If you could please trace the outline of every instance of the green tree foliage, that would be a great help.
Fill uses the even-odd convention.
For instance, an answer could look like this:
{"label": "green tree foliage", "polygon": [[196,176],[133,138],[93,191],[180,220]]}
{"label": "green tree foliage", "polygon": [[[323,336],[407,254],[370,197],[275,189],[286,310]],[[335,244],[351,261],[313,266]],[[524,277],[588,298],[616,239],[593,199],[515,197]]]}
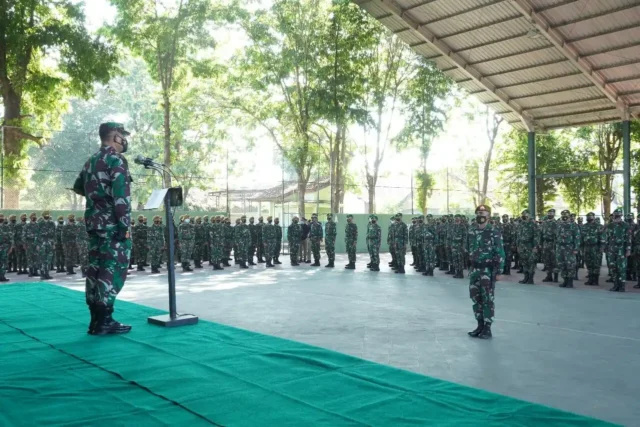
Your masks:
{"label": "green tree foliage", "polygon": [[[5,131],[4,148],[5,170],[8,177],[18,177],[18,168],[26,161],[27,143],[31,141],[41,145],[46,138],[33,135],[43,128],[56,127],[59,123],[60,115],[65,109],[65,102],[70,94],[86,97],[91,94],[94,82],[106,83],[113,76],[116,63],[115,49],[98,37],[91,36],[84,27],[83,4],[69,0],[0,0],[0,87],[4,109],[4,125],[8,126]],[[14,196],[13,201],[17,204],[18,198]]]}
{"label": "green tree foliage", "polygon": [[[498,148],[496,164],[500,170],[498,178],[504,192],[508,195],[506,204],[514,213],[518,213],[517,209],[527,205],[528,149],[528,140],[526,132],[514,131],[508,133]],[[572,149],[570,143],[571,131],[554,132],[536,137],[537,174],[544,174],[561,173],[571,169],[570,163],[572,159]],[[560,179],[556,178],[538,178],[536,182],[536,213],[545,212],[549,206],[557,198]]]}
{"label": "green tree foliage", "polygon": [[[172,131],[172,102],[177,91],[182,90],[191,77],[210,76],[215,73],[215,63],[211,55],[214,44],[212,33],[212,26],[220,22],[233,20],[236,7],[222,7],[209,0],[180,0],[173,2],[160,2],[153,0],[110,0],[118,11],[115,24],[109,29],[119,42],[144,59],[153,78],[160,83],[163,112],[164,148],[163,146],[164,164],[171,166],[181,155],[181,141]],[[170,184],[171,176],[167,174],[164,179]]]}
{"label": "green tree foliage", "polygon": [[[568,204],[571,211],[580,214],[585,214],[589,211],[595,208],[597,202],[600,194],[600,187],[601,177],[595,176],[586,176],[584,177],[578,177],[562,178],[560,182],[560,192],[564,200]],[[594,157],[594,152],[586,146],[573,152],[568,164],[571,169],[567,170],[566,173],[579,172],[587,172],[597,170],[598,164]]]}

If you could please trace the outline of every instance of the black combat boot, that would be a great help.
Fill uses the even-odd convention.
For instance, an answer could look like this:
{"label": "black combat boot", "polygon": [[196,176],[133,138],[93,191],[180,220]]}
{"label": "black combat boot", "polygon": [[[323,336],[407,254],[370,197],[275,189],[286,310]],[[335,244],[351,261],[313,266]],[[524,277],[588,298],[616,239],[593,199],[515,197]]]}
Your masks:
{"label": "black combat boot", "polygon": [[629,271],[627,271],[626,274],[626,279],[627,281],[631,281],[633,280],[632,273]]}
{"label": "black combat boot", "polygon": [[5,274],[0,274],[0,282],[7,282],[10,280],[5,277]]}
{"label": "black combat boot", "polygon": [[67,275],[73,275],[77,274],[74,270],[73,266],[68,266],[66,270]]}
{"label": "black combat boot", "polygon": [[258,257],[258,263],[264,263],[266,262],[262,257]]}
{"label": "black combat boot", "polygon": [[429,270],[428,269],[426,270],[421,274],[424,276],[429,276]]}
{"label": "black combat boot", "polygon": [[534,282],[534,273],[530,273],[528,277],[528,282],[527,280],[526,284],[530,284],[532,285],[536,284]]}
{"label": "black combat boot", "polygon": [[492,338],[491,327],[491,323],[485,323],[482,330],[477,336],[479,338],[484,339],[488,339]]}
{"label": "black combat boot", "polygon": [[640,289],[640,279],[639,279],[637,284],[632,287],[635,289]]}
{"label": "black combat boot", "polygon": [[329,260],[329,263],[324,267],[329,268],[333,268],[334,266],[334,262],[333,260]]}
{"label": "black combat boot", "polygon": [[571,277],[569,277],[567,281],[566,288],[573,288],[573,280],[575,280]]}
{"label": "black combat boot", "polygon": [[96,325],[93,335],[99,335],[122,334],[127,333],[131,330],[131,326],[122,324],[114,319],[112,318],[113,306],[107,307],[100,305],[96,305],[94,309],[96,314]]}
{"label": "black combat boot", "polygon": [[604,282],[609,283],[614,283],[614,281],[612,277],[610,275],[607,280]]}
{"label": "black combat boot", "polygon": [[439,269],[441,271],[447,270],[449,268],[446,266],[446,262],[442,261],[440,264]]}
{"label": "black combat boot", "polygon": [[477,328],[472,331],[468,332],[468,335],[472,337],[477,337],[482,331],[484,327],[484,320],[482,319],[477,319]]}
{"label": "black combat boot", "polygon": [[188,263],[184,263],[182,266],[183,270],[183,272],[192,272],[193,270]]}
{"label": "black combat boot", "polygon": [[315,262],[310,266],[320,266],[320,264],[319,259],[315,259]]}
{"label": "black combat boot", "polygon": [[399,271],[395,271],[401,274],[405,274],[406,272],[404,266],[405,265],[401,265],[400,267],[399,265]]}
{"label": "black combat boot", "polygon": [[254,260],[252,259],[250,259],[248,263],[248,265],[253,266],[258,265],[252,261]]}
{"label": "black combat boot", "polygon": [[275,257],[274,265],[275,264],[281,264],[283,263],[279,261],[279,256]]}
{"label": "black combat boot", "polygon": [[379,263],[375,263],[377,264],[373,264],[371,268],[371,271],[377,272],[380,271],[379,267]]}
{"label": "black combat boot", "polygon": [[143,266],[142,264],[138,264],[137,269],[137,271],[141,272],[146,271]]}
{"label": "black combat boot", "polygon": [[558,283],[559,280],[558,279],[559,273],[553,273],[553,281],[554,283]]}
{"label": "black combat boot", "polygon": [[95,309],[95,305],[92,303],[88,305],[88,306],[90,313],[90,321],[87,332],[89,334],[94,334],[95,330],[97,326],[96,322],[97,318],[97,314]]}
{"label": "black combat boot", "polygon": [[273,265],[270,259],[267,259],[266,262],[266,267],[275,267],[274,264]]}
{"label": "black combat boot", "polygon": [[428,272],[429,276],[434,276],[434,269],[433,267],[429,269]]}
{"label": "black combat boot", "polygon": [[529,275],[528,273],[524,273],[524,278],[517,283],[524,284],[526,284],[527,283],[529,279]]}
{"label": "black combat boot", "polygon": [[371,268],[373,263],[371,262],[369,263],[367,263],[366,266],[367,268]]}
{"label": "black combat boot", "polygon": [[564,288],[567,287],[568,281],[569,280],[568,277],[564,277],[563,279],[563,283],[562,283],[558,286]]}
{"label": "black combat boot", "polygon": [[151,273],[154,274],[160,273],[159,268],[156,266],[152,266]]}
{"label": "black combat boot", "polygon": [[449,268],[447,272],[444,274],[451,275],[455,274],[455,273],[453,264],[449,264]]}
{"label": "black combat boot", "polygon": [[524,272],[524,268],[523,270],[522,266],[519,266],[517,272],[518,273],[520,274]]}
{"label": "black combat boot", "polygon": [[45,272],[45,280],[52,280],[53,278],[50,274],[49,270],[48,270],[46,271]]}
{"label": "black combat boot", "polygon": [[546,283],[548,282],[552,282],[553,278],[552,277],[552,273],[551,271],[547,271],[547,273],[546,277],[541,281]]}
{"label": "black combat boot", "polygon": [[345,269],[349,269],[354,270],[355,268],[355,263],[350,263],[345,266]]}

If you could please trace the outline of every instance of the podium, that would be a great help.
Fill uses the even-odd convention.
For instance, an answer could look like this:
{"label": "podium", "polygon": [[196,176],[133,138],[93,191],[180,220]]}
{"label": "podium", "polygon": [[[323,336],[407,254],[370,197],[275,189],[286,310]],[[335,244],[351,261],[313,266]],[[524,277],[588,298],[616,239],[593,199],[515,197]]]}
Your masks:
{"label": "podium", "polygon": [[182,205],[182,187],[172,187],[153,191],[152,194],[144,208],[145,210],[158,209],[163,203],[165,212],[165,217],[169,235],[167,265],[169,300],[169,314],[148,317],[148,323],[160,326],[169,327],[176,327],[196,324],[199,320],[197,316],[190,314],[178,314],[176,304],[175,275],[175,266],[174,261],[175,247],[174,238],[175,232],[172,212],[170,208]]}

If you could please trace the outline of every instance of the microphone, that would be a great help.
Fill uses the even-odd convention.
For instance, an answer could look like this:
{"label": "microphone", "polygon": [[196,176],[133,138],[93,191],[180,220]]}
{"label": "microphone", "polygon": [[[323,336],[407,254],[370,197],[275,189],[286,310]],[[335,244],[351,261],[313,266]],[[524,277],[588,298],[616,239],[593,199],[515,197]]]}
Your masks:
{"label": "microphone", "polygon": [[141,165],[142,165],[147,168],[153,166],[160,167],[164,166],[163,164],[156,162],[153,159],[139,155],[134,159],[134,163]]}

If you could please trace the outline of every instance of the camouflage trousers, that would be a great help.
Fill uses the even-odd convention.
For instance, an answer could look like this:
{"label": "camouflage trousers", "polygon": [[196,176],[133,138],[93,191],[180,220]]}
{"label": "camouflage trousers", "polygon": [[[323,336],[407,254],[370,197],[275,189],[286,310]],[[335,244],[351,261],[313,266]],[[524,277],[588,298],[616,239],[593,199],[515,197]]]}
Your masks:
{"label": "camouflage trousers", "polygon": [[493,279],[491,268],[487,267],[483,268],[472,268],[469,274],[470,282],[469,287],[470,293],[470,297],[473,302],[473,312],[477,320],[482,320],[486,323],[492,323],[494,319],[494,295],[495,283]]}
{"label": "camouflage trousers", "polygon": [[276,256],[275,253],[276,241],[274,240],[267,240],[263,241],[263,251],[267,262],[271,262],[274,257]]}
{"label": "camouflage trousers", "polygon": [[378,243],[372,243],[367,246],[369,246],[368,251],[370,258],[371,263],[375,265],[379,264],[380,261],[379,256],[380,244]]}
{"label": "camouflage trousers", "polygon": [[231,258],[231,252],[233,248],[233,242],[225,239],[224,248],[224,256],[229,259]]}
{"label": "camouflage trousers", "polygon": [[223,261],[223,243],[220,241],[216,241],[214,240],[210,249],[210,261],[215,264],[215,263],[219,263]]}
{"label": "camouflage trousers", "polygon": [[[273,256],[274,258],[278,258],[280,256],[280,252],[282,249],[282,240],[278,239],[279,240],[276,240],[273,250]],[[329,255],[329,249],[327,249],[327,255]],[[326,250],[326,246],[325,244],[325,248]]]}
{"label": "camouflage trousers", "polygon": [[26,269],[27,267],[27,261],[26,252],[22,244],[17,244],[14,250],[11,255],[15,255],[17,267],[20,269]]}
{"label": "camouflage trousers", "polygon": [[319,261],[320,259],[320,239],[316,238],[312,238],[314,239],[311,239],[311,251],[313,255],[314,261]]}
{"label": "camouflage trousers", "polygon": [[[404,266],[406,262],[406,244],[400,244],[396,243],[395,248],[396,257],[397,265],[400,266]],[[355,247],[355,242],[354,245]]]}
{"label": "camouflage trousers", "polygon": [[561,278],[571,278],[574,276],[576,269],[576,256],[573,252],[573,248],[566,246],[556,246],[556,268],[554,269],[554,273],[560,273]]}
{"label": "camouflage trousers", "polygon": [[87,304],[98,304],[108,306],[113,306],[115,300],[125,283],[131,250],[132,243],[130,239],[118,240],[114,232],[109,232],[99,235],[91,232],[89,239],[88,266],[86,274],[86,282],[85,291]]}
{"label": "camouflage trousers", "polygon": [[298,241],[289,241],[289,247],[290,257],[291,263],[297,263],[298,261],[298,255],[299,251],[300,243],[298,239],[293,239]]}
{"label": "camouflage trousers", "polygon": [[411,247],[411,249],[414,261],[414,265],[419,267],[417,268],[421,269],[424,265],[424,246],[420,243],[418,243]]}
{"label": "camouflage trousers", "polygon": [[146,261],[147,257],[147,248],[146,241],[133,241],[133,250],[135,253],[135,261],[140,267],[144,265]]}
{"label": "camouflage trousers", "polygon": [[436,261],[436,254],[435,247],[433,244],[433,242],[427,241],[423,248],[423,266],[429,269],[434,268]]}
{"label": "camouflage trousers", "polygon": [[0,245],[0,277],[4,277],[7,271],[8,261],[8,255],[9,257],[8,250],[9,252],[11,246],[9,245]]}
{"label": "camouflage trousers", "polygon": [[622,249],[616,250],[611,250],[609,253],[609,262],[610,274],[615,283],[620,282],[624,283],[626,279],[627,258],[625,256],[624,249],[620,248]]}
{"label": "camouflage trousers", "polygon": [[64,250],[64,246],[62,244],[58,244],[56,243],[55,247],[55,251],[56,267],[60,268],[64,268],[65,264]]}
{"label": "camouflage trousers", "polygon": [[[348,256],[348,260],[350,264],[355,264],[356,260],[356,252],[357,242],[355,241],[345,241],[346,251]],[[397,247],[396,249],[396,258],[397,256]]]}
{"label": "camouflage trousers", "polygon": [[73,267],[75,263],[74,261],[78,258],[78,246],[75,241],[71,241],[65,243],[63,247],[65,252],[65,265],[68,269]]}
{"label": "camouflage trousers", "polygon": [[602,262],[602,254],[598,245],[588,245],[584,247],[584,252],[585,264],[589,275],[599,276]]}
{"label": "camouflage trousers", "polygon": [[533,248],[526,246],[518,246],[518,253],[520,262],[523,268],[524,273],[529,274],[534,274],[536,269],[536,265],[537,253],[533,251]]}
{"label": "camouflage trousers", "polygon": [[504,247],[505,255],[505,270],[506,270],[508,266],[510,268],[511,266],[512,258],[511,243],[507,242],[505,242],[503,246]]}
{"label": "camouflage trousers", "polygon": [[89,262],[89,242],[81,238],[78,244],[78,262],[80,266],[84,269],[88,268]]}
{"label": "camouflage trousers", "polygon": [[40,266],[41,272],[45,272],[49,271],[49,266],[53,264],[54,247],[54,243],[50,241],[39,242],[39,254]]}
{"label": "camouflage trousers", "polygon": [[199,241],[201,240],[195,241],[194,239],[194,243],[192,255],[194,262],[199,263],[203,260],[204,252],[204,241]]}
{"label": "camouflage trousers", "polygon": [[452,249],[450,245],[445,245],[445,256],[447,263],[451,266],[453,263]]}
{"label": "camouflage trousers", "polygon": [[436,246],[436,250],[437,260],[441,269],[443,266],[443,264],[447,262],[446,260],[445,249],[444,245],[438,245]]}
{"label": "camouflage trousers", "polygon": [[180,240],[180,259],[182,266],[189,265],[193,255],[194,247],[194,240],[190,239],[191,240]]}
{"label": "camouflage trousers", "polygon": [[211,263],[213,258],[211,251],[211,241],[207,240],[204,244],[202,249],[203,253],[203,260],[209,260]]}
{"label": "camouflage trousers", "polygon": [[29,268],[34,269],[40,269],[39,254],[34,243],[26,244],[26,249],[25,249],[27,257],[27,263]]}
{"label": "camouflage trousers", "polygon": [[257,241],[256,248],[256,253],[257,257],[261,259],[264,258],[264,243],[262,239],[260,239]]}
{"label": "camouflage trousers", "polygon": [[551,273],[553,271],[557,272],[558,269],[556,253],[556,249],[553,241],[546,241],[543,243],[542,254],[542,261],[544,265],[547,272]]}
{"label": "camouflage trousers", "polygon": [[159,267],[162,263],[164,249],[161,242],[149,242],[150,246],[150,263],[151,267]]}
{"label": "camouflage trousers", "polygon": [[335,259],[335,240],[333,239],[326,239],[325,242],[325,250],[329,261],[334,261]]}
{"label": "camouflage trousers", "polygon": [[388,242],[389,250],[390,253],[392,258],[392,262],[394,262],[395,264],[396,260],[395,245],[393,241],[389,241],[391,242]]}
{"label": "camouflage trousers", "polygon": [[457,243],[451,246],[452,255],[452,259],[453,265],[455,270],[460,270],[460,271],[464,269],[464,252],[463,248],[462,243]]}

